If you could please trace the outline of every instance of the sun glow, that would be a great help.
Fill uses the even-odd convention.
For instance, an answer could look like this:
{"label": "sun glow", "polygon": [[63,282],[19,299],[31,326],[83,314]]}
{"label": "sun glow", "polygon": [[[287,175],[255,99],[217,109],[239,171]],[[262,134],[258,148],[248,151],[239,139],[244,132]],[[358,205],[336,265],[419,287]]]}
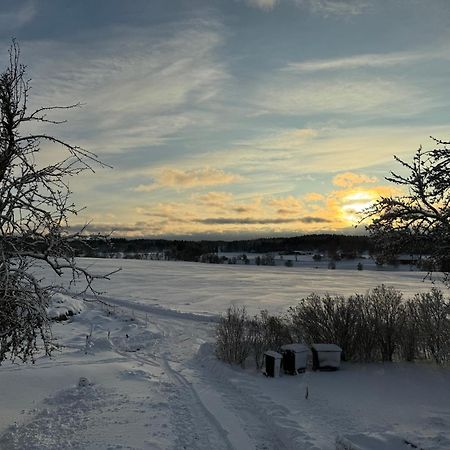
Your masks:
{"label": "sun glow", "polygon": [[342,215],[343,219],[353,224],[359,221],[362,217],[361,213],[372,205],[378,197],[376,193],[372,191],[358,191],[343,197],[343,204],[341,207]]}

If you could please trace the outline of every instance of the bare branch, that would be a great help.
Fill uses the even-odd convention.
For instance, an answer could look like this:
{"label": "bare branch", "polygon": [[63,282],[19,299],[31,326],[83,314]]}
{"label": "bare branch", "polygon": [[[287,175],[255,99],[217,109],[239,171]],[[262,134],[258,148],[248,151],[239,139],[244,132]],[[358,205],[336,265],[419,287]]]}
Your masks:
{"label": "bare branch", "polygon": [[393,172],[386,179],[395,184],[408,188],[409,193],[401,196],[382,197],[371,207],[364,211],[361,220],[372,220],[367,228],[375,243],[379,253],[380,262],[395,258],[395,253],[413,249],[415,253],[422,253],[424,267],[431,272],[437,271],[443,273],[443,281],[447,282],[450,269],[450,259],[449,255],[450,243],[450,151],[445,147],[449,142],[432,138],[438,147],[424,152],[421,146],[416,152],[411,163],[404,161],[397,157],[393,157],[403,168],[408,170],[408,175],[401,175]]}
{"label": "bare branch", "polygon": [[[80,266],[75,259],[74,240],[83,241],[83,229],[76,233],[69,232],[69,218],[80,210],[70,201],[71,193],[66,179],[87,170],[94,172],[94,166],[107,167],[95,154],[52,135],[44,133],[34,134],[22,134],[23,125],[30,122],[60,124],[66,121],[50,119],[47,114],[73,109],[81,105],[41,107],[31,113],[27,113],[30,80],[26,79],[26,67],[20,63],[20,48],[14,40],[9,51],[9,64],[0,75],[0,363],[6,358],[28,360],[41,350],[49,354],[53,347],[50,324],[47,314],[47,308],[53,292],[62,290],[61,284],[47,284],[35,275],[37,268],[46,267],[60,277],[66,273],[70,275],[72,284],[79,280],[84,280],[84,287],[81,292],[96,296],[100,294],[93,286],[94,280],[107,279],[119,269],[106,274],[94,274],[89,270]],[[36,164],[43,140],[59,145],[65,154],[61,161],[42,167]]]}

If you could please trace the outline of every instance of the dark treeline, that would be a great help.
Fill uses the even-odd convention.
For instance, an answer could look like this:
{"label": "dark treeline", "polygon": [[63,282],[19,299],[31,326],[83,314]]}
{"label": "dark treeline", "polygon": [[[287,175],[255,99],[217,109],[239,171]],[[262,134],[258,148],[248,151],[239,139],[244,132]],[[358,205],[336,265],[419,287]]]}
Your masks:
{"label": "dark treeline", "polygon": [[112,238],[108,240],[92,238],[87,242],[74,241],[73,246],[78,256],[98,256],[122,253],[126,255],[156,252],[164,252],[165,259],[192,261],[198,261],[202,255],[215,253],[219,251],[226,252],[258,253],[306,251],[311,252],[315,251],[330,255],[334,254],[338,251],[349,256],[356,256],[365,252],[373,252],[373,246],[368,236],[360,236],[329,234],[318,234],[316,235],[307,235],[285,238],[264,238],[248,240],[222,241],[215,241],[203,240],[199,241],[154,239],[138,239]]}
{"label": "dark treeline", "polygon": [[360,254],[372,250],[372,245],[368,236],[343,235],[333,234],[313,234],[286,238],[265,238],[250,240],[235,241],[220,243],[222,251],[237,252],[253,252],[257,253],[276,252],[303,251],[317,251],[332,254],[339,250],[344,253]]}

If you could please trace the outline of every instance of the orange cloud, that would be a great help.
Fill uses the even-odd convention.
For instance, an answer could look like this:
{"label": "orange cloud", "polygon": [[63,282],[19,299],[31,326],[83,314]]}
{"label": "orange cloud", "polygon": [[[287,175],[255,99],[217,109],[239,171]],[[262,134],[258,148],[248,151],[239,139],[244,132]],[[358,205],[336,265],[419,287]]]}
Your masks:
{"label": "orange cloud", "polygon": [[212,191],[205,194],[199,195],[194,195],[191,197],[193,201],[204,205],[219,208],[223,208],[233,199],[233,195],[231,193],[223,192],[218,192]]}
{"label": "orange cloud", "polygon": [[341,187],[348,188],[356,185],[369,183],[373,183],[377,181],[377,177],[369,177],[363,174],[359,174],[351,172],[344,172],[346,173],[341,173],[335,176],[332,181],[334,185]]}
{"label": "orange cloud", "polygon": [[326,198],[321,194],[313,192],[312,192],[307,194],[303,197],[306,202],[320,202],[324,200]]}
{"label": "orange cloud", "polygon": [[[242,194],[238,196],[229,192],[216,191],[189,193],[180,193],[176,202],[154,201],[146,205],[134,205],[133,210],[127,214],[127,221],[120,224],[117,217],[108,218],[119,235],[137,236],[150,235],[193,235],[247,234],[267,236],[273,234],[297,234],[329,231],[336,232],[347,230],[358,223],[361,218],[360,212],[381,196],[397,195],[401,193],[398,188],[387,185],[356,186],[331,188],[331,182],[329,192],[311,192],[303,196],[286,195],[277,197],[267,194]],[[105,218],[99,216],[100,225],[104,225]]]}
{"label": "orange cloud", "polygon": [[298,215],[301,211],[303,206],[301,202],[296,198],[292,196],[287,196],[289,197],[273,199],[272,201],[268,202],[270,206],[277,208],[277,213],[280,215],[292,215],[296,214]]}
{"label": "orange cloud", "polygon": [[209,167],[195,169],[185,170],[170,168],[162,168],[155,176],[155,181],[150,184],[142,184],[133,189],[138,192],[150,192],[161,187],[180,188],[188,188],[228,184],[240,180],[241,177],[233,174],[227,173],[222,170]]}

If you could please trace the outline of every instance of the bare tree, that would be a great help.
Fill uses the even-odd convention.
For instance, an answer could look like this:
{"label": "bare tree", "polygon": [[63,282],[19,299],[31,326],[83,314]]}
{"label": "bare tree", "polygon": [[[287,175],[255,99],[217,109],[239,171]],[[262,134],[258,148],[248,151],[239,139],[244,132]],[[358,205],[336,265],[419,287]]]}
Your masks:
{"label": "bare tree", "polygon": [[444,273],[444,282],[449,283],[450,259],[450,152],[448,148],[449,142],[441,141],[433,138],[436,148],[425,152],[421,147],[417,150],[411,164],[395,156],[406,175],[392,172],[387,180],[406,189],[406,194],[397,196],[383,197],[365,212],[364,219],[371,218],[372,222],[367,228],[374,241],[382,262],[387,261],[406,249],[427,255],[424,265],[430,272],[437,271]]}
{"label": "bare tree", "polygon": [[[88,289],[93,290],[92,283],[95,278],[106,278],[110,275],[95,276],[76,264],[70,241],[83,238],[82,233],[69,233],[68,218],[78,212],[71,200],[67,179],[87,170],[100,163],[95,155],[44,132],[30,132],[34,124],[57,124],[62,122],[47,117],[52,111],[70,109],[78,105],[63,107],[56,106],[40,108],[30,112],[28,108],[30,85],[26,75],[26,68],[20,61],[20,49],[14,40],[9,50],[9,60],[6,68],[0,75],[0,362],[8,358],[26,361],[32,359],[41,346],[47,354],[52,350],[51,330],[46,310],[51,295],[58,287],[47,283],[39,276],[36,266],[46,266],[59,276],[68,271],[73,279],[83,278]],[[59,145],[64,155],[61,160],[49,165],[40,165],[38,156],[43,142]]]}

